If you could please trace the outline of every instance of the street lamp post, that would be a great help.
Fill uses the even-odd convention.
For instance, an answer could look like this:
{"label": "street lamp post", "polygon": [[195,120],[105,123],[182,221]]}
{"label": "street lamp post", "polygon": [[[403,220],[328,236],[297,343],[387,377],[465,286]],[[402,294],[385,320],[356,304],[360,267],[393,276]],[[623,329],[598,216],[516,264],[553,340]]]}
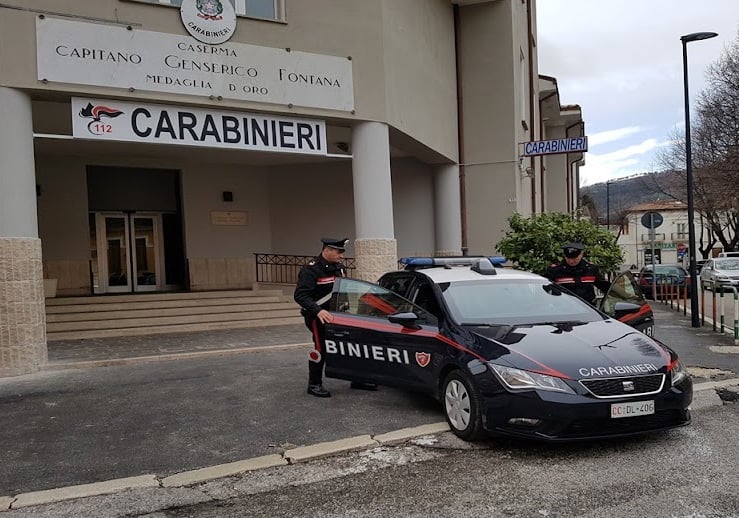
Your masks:
{"label": "street lamp post", "polygon": [[707,39],[719,36],[713,32],[697,32],[689,34],[680,37],[682,43],[683,59],[683,70],[685,117],[686,176],[687,180],[687,202],[689,242],[688,249],[691,298],[691,321],[692,327],[700,327],[700,320],[698,298],[698,284],[696,270],[696,248],[694,222],[694,200],[691,147],[689,106],[688,81],[687,46],[689,42]]}

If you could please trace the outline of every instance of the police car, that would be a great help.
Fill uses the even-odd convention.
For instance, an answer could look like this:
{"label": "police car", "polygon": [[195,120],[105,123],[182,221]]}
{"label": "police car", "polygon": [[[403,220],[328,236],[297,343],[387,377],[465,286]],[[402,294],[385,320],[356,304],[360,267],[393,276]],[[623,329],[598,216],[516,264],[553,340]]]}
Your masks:
{"label": "police car", "polygon": [[366,382],[424,392],[440,400],[451,430],[462,439],[475,440],[498,434],[556,441],[626,436],[689,424],[693,383],[674,350],[619,320],[628,320],[651,330],[651,319],[636,296],[638,289],[630,275],[616,280],[601,301],[602,312],[540,275],[495,266],[491,258],[407,258],[403,270],[387,273],[375,284],[347,278],[337,278],[329,305],[335,319],[327,326],[323,348],[327,377]]}

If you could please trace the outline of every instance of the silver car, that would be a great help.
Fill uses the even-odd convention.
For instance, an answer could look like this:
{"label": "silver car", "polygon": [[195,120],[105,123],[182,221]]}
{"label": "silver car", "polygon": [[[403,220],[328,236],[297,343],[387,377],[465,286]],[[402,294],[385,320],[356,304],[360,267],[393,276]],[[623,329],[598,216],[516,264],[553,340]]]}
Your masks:
{"label": "silver car", "polygon": [[739,257],[718,257],[706,261],[701,270],[700,275],[701,286],[703,290],[709,289],[713,291],[719,291],[732,286],[739,289]]}

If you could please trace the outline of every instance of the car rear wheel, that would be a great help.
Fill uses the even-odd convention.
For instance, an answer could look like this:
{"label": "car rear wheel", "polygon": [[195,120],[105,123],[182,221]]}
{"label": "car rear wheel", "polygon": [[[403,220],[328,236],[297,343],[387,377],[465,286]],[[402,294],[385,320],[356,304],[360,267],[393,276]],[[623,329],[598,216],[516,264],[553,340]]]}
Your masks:
{"label": "car rear wheel", "polygon": [[461,371],[456,370],[448,374],[443,385],[443,405],[447,421],[453,433],[464,440],[473,441],[483,438],[485,434],[482,429],[480,398],[476,388],[467,375]]}

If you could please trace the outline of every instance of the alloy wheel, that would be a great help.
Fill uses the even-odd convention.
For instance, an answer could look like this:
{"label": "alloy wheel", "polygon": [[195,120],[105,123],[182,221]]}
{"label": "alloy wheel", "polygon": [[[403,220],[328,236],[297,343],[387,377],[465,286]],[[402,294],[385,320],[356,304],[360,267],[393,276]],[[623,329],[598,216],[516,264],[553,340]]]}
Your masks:
{"label": "alloy wheel", "polygon": [[445,391],[445,407],[446,413],[452,426],[459,430],[464,430],[470,425],[471,409],[470,397],[465,385],[458,380],[454,379],[447,384]]}

